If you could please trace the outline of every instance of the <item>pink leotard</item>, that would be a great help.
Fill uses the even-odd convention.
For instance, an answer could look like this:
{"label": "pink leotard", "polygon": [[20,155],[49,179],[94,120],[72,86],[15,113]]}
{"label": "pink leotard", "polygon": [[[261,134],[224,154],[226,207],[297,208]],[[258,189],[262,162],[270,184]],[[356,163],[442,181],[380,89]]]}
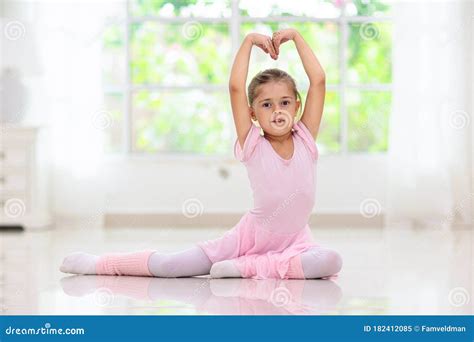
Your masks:
{"label": "pink leotard", "polygon": [[316,176],[315,169],[319,154],[313,137],[303,122],[299,121],[293,125],[292,137],[294,144],[294,152],[291,158],[287,160],[278,155],[268,140],[259,134],[259,128],[252,124],[242,149],[237,139],[234,145],[234,156],[245,165],[252,190],[254,202],[253,206],[239,221],[235,226],[219,238],[198,243],[212,262],[233,259],[243,276],[257,279],[278,278],[287,279],[290,258],[315,246],[320,246],[313,239],[308,223],[315,201],[315,186]]}

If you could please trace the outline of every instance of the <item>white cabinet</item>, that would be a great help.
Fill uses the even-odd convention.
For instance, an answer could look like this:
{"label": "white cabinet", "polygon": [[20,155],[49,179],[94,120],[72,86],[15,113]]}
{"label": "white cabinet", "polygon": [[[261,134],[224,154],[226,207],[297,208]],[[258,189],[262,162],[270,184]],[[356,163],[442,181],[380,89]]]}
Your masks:
{"label": "white cabinet", "polygon": [[51,225],[48,195],[48,175],[46,162],[41,163],[38,144],[39,128],[22,126],[0,125],[0,226],[11,225],[21,225],[26,229],[45,228]]}

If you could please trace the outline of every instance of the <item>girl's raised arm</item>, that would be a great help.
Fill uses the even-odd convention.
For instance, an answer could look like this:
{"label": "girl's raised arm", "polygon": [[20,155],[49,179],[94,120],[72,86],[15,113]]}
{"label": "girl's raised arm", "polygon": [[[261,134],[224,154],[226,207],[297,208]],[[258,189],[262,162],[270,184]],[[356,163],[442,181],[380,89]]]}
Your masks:
{"label": "girl's raised arm", "polygon": [[243,149],[243,144],[251,126],[250,110],[246,93],[246,84],[249,62],[252,46],[256,45],[266,52],[270,54],[273,59],[277,58],[271,38],[267,36],[255,33],[250,33],[244,39],[235,57],[229,81],[229,89],[232,111],[238,139],[241,146]]}
{"label": "girl's raised arm", "polygon": [[325,79],[325,73],[316,56],[298,31],[294,29],[286,29],[275,32],[273,35],[273,40],[277,55],[279,54],[279,47],[284,41],[293,40],[297,49],[299,55],[306,73],[309,79],[309,87],[303,113],[301,120],[309,130],[315,139],[316,139],[319,129],[323,111],[325,96],[325,88],[326,84]]}

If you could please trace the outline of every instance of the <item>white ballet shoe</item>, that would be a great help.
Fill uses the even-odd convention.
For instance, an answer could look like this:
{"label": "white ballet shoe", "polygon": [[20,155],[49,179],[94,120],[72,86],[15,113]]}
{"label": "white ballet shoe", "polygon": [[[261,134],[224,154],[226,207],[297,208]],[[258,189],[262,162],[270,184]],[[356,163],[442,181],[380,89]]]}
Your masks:
{"label": "white ballet shoe", "polygon": [[232,260],[222,260],[224,261],[217,262],[213,264],[210,270],[210,274],[211,278],[227,278],[225,277],[233,278],[237,278],[241,277],[240,271],[237,268]]}
{"label": "white ballet shoe", "polygon": [[95,255],[80,252],[76,252],[68,255],[64,259],[59,269],[61,272],[66,273],[92,275],[96,274],[96,264],[99,257]]}

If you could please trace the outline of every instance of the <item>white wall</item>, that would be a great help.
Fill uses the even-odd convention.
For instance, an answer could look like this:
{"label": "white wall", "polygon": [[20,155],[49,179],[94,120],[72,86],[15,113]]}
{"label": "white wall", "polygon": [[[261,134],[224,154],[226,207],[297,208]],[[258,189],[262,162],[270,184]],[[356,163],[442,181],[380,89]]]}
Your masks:
{"label": "white wall", "polygon": [[[182,203],[188,198],[197,198],[202,204],[205,212],[241,213],[250,208],[252,204],[252,197],[245,167],[237,161],[189,161],[141,160],[137,158],[110,160],[106,163],[105,173],[107,197],[106,202],[107,212],[115,213],[119,212],[140,213],[181,212]],[[316,203],[314,213],[350,213],[359,212],[360,202],[367,198],[374,198],[378,200],[383,210],[385,195],[386,173],[386,159],[384,155],[352,155],[348,156],[321,156],[318,162]],[[224,178],[220,176],[220,168],[227,170],[228,177]]]}

